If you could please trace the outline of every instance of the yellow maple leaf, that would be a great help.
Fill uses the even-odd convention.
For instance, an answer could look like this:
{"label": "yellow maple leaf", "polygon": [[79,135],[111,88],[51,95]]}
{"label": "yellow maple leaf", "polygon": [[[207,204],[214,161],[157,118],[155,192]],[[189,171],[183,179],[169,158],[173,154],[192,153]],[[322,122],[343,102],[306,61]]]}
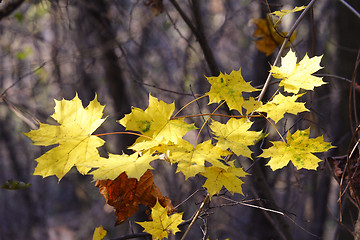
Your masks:
{"label": "yellow maple leaf", "polygon": [[210,127],[212,131],[215,135],[218,141],[216,146],[223,150],[227,150],[229,147],[237,156],[241,155],[246,157],[251,158],[252,151],[247,146],[254,145],[261,136],[261,132],[249,131],[252,124],[253,123],[248,121],[244,118],[238,119],[232,118],[225,124],[215,121],[211,123]]}
{"label": "yellow maple leaf", "polygon": [[99,226],[101,227],[97,227],[94,231],[93,236],[93,240],[103,240],[107,234],[107,232],[108,231],[104,230],[103,226]]}
{"label": "yellow maple leaf", "polygon": [[239,177],[244,177],[248,175],[242,168],[238,168],[234,166],[234,162],[232,160],[227,167],[223,168],[215,167],[217,166],[206,167],[204,173],[201,173],[201,175],[205,176],[207,179],[203,186],[206,188],[211,198],[215,194],[219,193],[223,186],[229,191],[233,194],[234,193],[238,193],[243,194],[241,184],[242,186],[243,182]]}
{"label": "yellow maple leaf", "polygon": [[205,161],[207,161],[213,165],[221,164],[219,160],[223,156],[230,154],[230,152],[221,150],[221,149],[211,144],[211,140],[208,140],[199,144],[195,148],[192,144],[182,139],[180,139],[177,145],[173,145],[163,146],[164,148],[157,150],[166,154],[171,163],[177,163],[177,172],[181,172],[184,174],[186,179],[192,177],[201,172],[205,172]]}
{"label": "yellow maple leaf", "polygon": [[260,107],[262,106],[262,102],[260,101],[255,100],[255,98],[253,97],[251,97],[247,100],[245,100],[242,106],[245,110],[246,108],[246,114],[249,114],[255,111]]}
{"label": "yellow maple leaf", "polygon": [[159,157],[153,156],[148,152],[144,153],[140,157],[138,152],[136,152],[130,155],[124,154],[120,155],[116,154],[109,154],[109,159],[103,158],[98,161],[92,163],[88,163],[93,167],[99,168],[91,172],[95,180],[101,180],[108,179],[113,180],[119,176],[122,172],[126,172],[127,176],[130,178],[135,178],[140,181],[140,177],[149,169],[154,169],[148,164]]}
{"label": "yellow maple leaf", "polygon": [[183,213],[175,213],[169,216],[168,217],[167,211],[168,213],[167,208],[162,207],[159,202],[157,199],[157,201],[151,212],[152,221],[140,222],[135,222],[140,225],[144,228],[144,232],[151,234],[154,240],[167,238],[169,233],[172,234],[176,234],[174,233],[181,231],[178,229],[178,225],[183,221],[182,218]]}
{"label": "yellow maple leaf", "polygon": [[271,158],[267,165],[271,167],[272,170],[280,169],[284,167],[291,161],[297,169],[303,168],[316,170],[318,164],[321,160],[311,153],[324,152],[334,147],[329,142],[325,142],[322,136],[315,138],[309,139],[310,132],[310,128],[309,128],[305,130],[299,130],[292,134],[289,131],[287,134],[287,143],[282,141],[270,141],[274,145],[269,148],[264,150],[260,157],[267,158]]}
{"label": "yellow maple leaf", "polygon": [[[173,120],[170,119],[175,109],[175,103],[168,104],[156,98],[149,95],[149,103],[148,107],[145,111],[141,109],[137,108],[132,108],[132,111],[119,121],[120,124],[127,128],[125,130],[138,131],[144,135],[156,140],[155,146],[159,142],[166,144],[170,141],[177,144],[178,139],[180,139],[188,132],[197,128],[192,124],[188,124],[184,122],[184,120],[177,119]],[[141,137],[137,141],[152,141],[147,138]]]}
{"label": "yellow maple leaf", "polygon": [[302,96],[304,94],[289,96],[285,96],[280,93],[278,93],[271,101],[267,102],[267,103],[256,110],[258,112],[265,112],[267,113],[267,117],[272,119],[273,120],[274,120],[276,124],[279,120],[283,118],[285,113],[288,113],[296,115],[300,112],[306,111],[310,111],[305,107],[305,103],[298,102],[294,102],[296,101],[298,97]]}
{"label": "yellow maple leaf", "polygon": [[32,140],[34,145],[48,146],[57,144],[59,145],[48,151],[37,159],[38,164],[33,175],[40,175],[44,177],[55,175],[60,179],[75,165],[80,173],[85,174],[92,168],[85,165],[85,163],[94,161],[100,158],[97,148],[104,144],[104,140],[91,134],[106,120],[102,119],[104,106],[100,105],[96,98],[84,109],[81,101],[77,95],[71,100],[64,100],[59,101],[55,100],[55,112],[51,117],[57,121],[60,125],[51,125],[41,123],[39,129],[24,133],[28,137]]}
{"label": "yellow maple leaf", "polygon": [[[272,22],[268,16],[266,19],[253,19],[252,21],[256,26],[257,27],[254,33],[252,35],[258,39],[255,42],[256,46],[259,51],[265,53],[267,57],[268,56],[272,54],[276,49],[277,48],[281,46],[284,40],[284,36],[285,36],[289,33],[285,32],[282,32],[277,29]],[[287,48],[291,42],[295,41],[296,37],[296,32],[294,32],[290,38],[290,40],[286,45]]]}
{"label": "yellow maple leaf", "polygon": [[306,8],[306,6],[299,6],[301,7],[296,7],[290,10],[285,10],[275,11],[271,13],[270,14],[274,15],[278,17],[280,18],[275,22],[275,26],[279,23],[284,16],[290,13],[292,13],[300,11]]}
{"label": "yellow maple leaf", "polygon": [[249,82],[246,82],[243,78],[241,74],[241,68],[237,71],[233,71],[229,74],[225,74],[221,73],[216,77],[206,77],[211,85],[210,91],[206,94],[209,96],[209,104],[213,103],[217,103],[221,101],[221,100],[225,100],[230,110],[234,109],[241,112],[244,99],[242,95],[243,92],[253,92],[259,90],[251,86]]}
{"label": "yellow maple leaf", "polygon": [[270,71],[273,77],[278,79],[282,79],[279,84],[279,86],[284,86],[284,90],[287,92],[296,94],[301,90],[299,89],[311,90],[326,83],[322,81],[322,78],[310,75],[323,68],[320,65],[322,56],[316,56],[310,59],[307,55],[297,64],[297,59],[295,53],[290,49],[286,56],[281,58],[281,67],[272,66]]}

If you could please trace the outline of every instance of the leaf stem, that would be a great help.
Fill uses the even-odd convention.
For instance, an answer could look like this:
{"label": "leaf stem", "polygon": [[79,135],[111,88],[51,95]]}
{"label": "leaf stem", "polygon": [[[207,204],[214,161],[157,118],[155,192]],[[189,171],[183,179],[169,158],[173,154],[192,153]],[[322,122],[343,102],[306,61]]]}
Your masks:
{"label": "leaf stem", "polygon": [[197,114],[185,116],[173,117],[169,120],[172,120],[184,118],[198,117],[205,116],[216,116],[232,118],[238,118],[255,117],[260,117],[260,115],[231,115],[221,114],[211,113],[208,113],[204,114]]}
{"label": "leaf stem", "polygon": [[194,102],[195,102],[200,99],[205,97],[209,95],[204,95],[202,96],[201,96],[191,101],[185,105],[177,112],[175,114],[172,119],[178,115],[182,110]]}
{"label": "leaf stem", "polygon": [[285,139],[284,139],[276,127],[275,124],[274,124],[269,120],[270,119],[266,117],[262,114],[261,114],[274,128],[277,133],[280,137],[284,143],[286,143]]}
{"label": "leaf stem", "polygon": [[201,132],[209,120],[215,113],[225,102],[226,101],[222,101],[216,109],[211,113],[209,118],[205,121],[200,129],[195,142],[195,145],[197,145],[200,135]]}
{"label": "leaf stem", "polygon": [[140,137],[144,137],[152,140],[154,138],[152,138],[148,136],[132,132],[112,132],[108,133],[105,133],[95,134],[92,136],[99,136],[97,137],[102,136],[113,135],[120,134],[124,134],[135,135]]}

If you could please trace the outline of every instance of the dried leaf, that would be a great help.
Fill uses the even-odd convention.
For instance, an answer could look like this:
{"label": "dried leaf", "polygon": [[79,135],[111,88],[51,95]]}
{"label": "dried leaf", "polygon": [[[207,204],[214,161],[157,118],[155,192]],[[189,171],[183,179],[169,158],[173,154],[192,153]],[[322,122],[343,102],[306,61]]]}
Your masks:
{"label": "dried leaf", "polygon": [[150,6],[152,11],[155,16],[157,16],[161,13],[163,12],[164,8],[162,0],[148,0],[145,4],[146,6]]}
{"label": "dried leaf", "polygon": [[165,207],[167,207],[169,214],[175,211],[174,207],[173,207],[169,198],[162,195],[159,188],[154,184],[153,180],[153,176],[151,170],[147,170],[143,176],[141,177],[139,181],[135,178],[128,178],[125,172],[121,173],[115,180],[100,180],[96,182],[96,185],[108,204],[114,207],[115,212],[117,219],[115,224],[117,225],[122,223],[134,214],[138,209],[138,204],[143,204],[152,207],[156,204],[156,200],[159,199],[160,204]]}
{"label": "dried leaf", "polygon": [[[257,26],[256,30],[253,34],[254,37],[258,38],[255,42],[257,47],[260,52],[264,52],[267,56],[271,55],[283,42],[284,41],[284,37],[289,33],[285,32],[281,32],[276,29],[269,18],[265,19],[255,19],[251,21]],[[290,38],[289,42],[293,42],[294,41],[296,37],[296,33],[294,32]],[[287,43],[286,47],[288,47],[290,43]]]}

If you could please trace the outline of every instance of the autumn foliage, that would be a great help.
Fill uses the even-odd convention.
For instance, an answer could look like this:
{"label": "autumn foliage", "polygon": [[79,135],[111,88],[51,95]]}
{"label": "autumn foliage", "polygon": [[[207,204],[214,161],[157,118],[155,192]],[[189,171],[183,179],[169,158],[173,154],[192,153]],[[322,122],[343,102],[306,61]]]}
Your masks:
{"label": "autumn foliage", "polygon": [[[270,72],[275,79],[279,79],[278,88],[268,102],[258,97],[248,97],[248,94],[257,94],[262,89],[257,89],[244,79],[240,69],[229,74],[221,73],[217,76],[207,77],[210,89],[206,95],[209,99],[208,104],[218,104],[215,111],[191,116],[181,115],[181,111],[175,113],[175,103],[167,103],[149,94],[149,106],[144,110],[136,107],[117,122],[125,127],[126,131],[117,134],[130,134],[139,136],[134,144],[128,148],[135,152],[129,155],[108,153],[108,157],[101,157],[97,149],[106,142],[99,137],[106,134],[93,134],[105,120],[103,116],[104,106],[100,104],[96,97],[85,109],[77,95],[71,100],[55,101],[55,113],[51,116],[58,124],[41,124],[39,129],[24,134],[32,139],[35,145],[55,146],[37,159],[38,164],[33,174],[45,177],[55,175],[61,180],[73,166],[81,173],[93,175],[96,185],[108,204],[113,206],[117,217],[116,224],[120,224],[136,212],[140,203],[153,209],[151,214],[152,222],[140,223],[156,240],[167,237],[169,232],[174,233],[179,231],[177,227],[182,221],[182,213],[177,213],[169,198],[162,195],[159,188],[154,184],[151,163],[155,161],[164,161],[177,166],[177,171],[183,174],[186,179],[199,175],[207,178],[203,185],[210,199],[224,189],[232,193],[243,194],[242,186],[248,174],[235,158],[239,156],[253,159],[255,153],[249,148],[268,137],[268,130],[257,131],[251,130],[253,123],[260,118],[265,118],[278,134],[279,141],[271,141],[271,146],[262,150],[262,154],[256,157],[270,158],[267,164],[273,170],[281,169],[291,162],[297,168],[316,170],[321,160],[312,153],[325,152],[333,147],[320,136],[310,139],[310,128],[293,132],[287,131],[286,139],[279,132],[276,125],[288,114],[296,115],[310,111],[304,102],[297,101],[310,91],[325,84],[321,78],[312,75],[321,69],[320,63],[322,56],[312,57],[306,56],[299,62],[294,51],[290,50],[281,60],[281,66],[271,66]],[[278,37],[278,29],[269,30],[268,20],[256,20],[257,29],[254,35],[263,39],[256,41],[260,52],[264,48],[267,55],[271,54],[281,43],[282,37]],[[198,131],[195,146],[183,137],[190,131]],[[225,105],[235,113],[231,115],[216,114],[221,105]],[[189,122],[190,117],[206,117],[201,127]],[[209,127],[211,136],[201,142],[199,137],[205,126]],[[228,120],[219,120],[219,116]],[[281,13],[275,15],[282,17]]]}
{"label": "autumn foliage", "polygon": [[138,209],[138,204],[143,204],[153,208],[158,200],[163,207],[166,207],[169,214],[175,211],[174,207],[173,207],[169,198],[162,195],[159,188],[154,184],[152,172],[148,169],[141,177],[139,180],[133,178],[129,178],[125,172],[121,173],[115,180],[97,180],[96,185],[108,204],[114,208],[117,217],[116,224],[119,224],[123,222],[133,215]]}

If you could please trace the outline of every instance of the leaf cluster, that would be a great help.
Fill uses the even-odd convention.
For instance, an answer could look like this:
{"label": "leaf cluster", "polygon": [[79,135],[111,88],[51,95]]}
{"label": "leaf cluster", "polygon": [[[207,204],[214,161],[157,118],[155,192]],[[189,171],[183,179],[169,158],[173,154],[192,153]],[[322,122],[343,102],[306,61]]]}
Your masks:
{"label": "leaf cluster", "polygon": [[[287,114],[296,114],[309,111],[303,102],[296,102],[300,97],[325,83],[321,78],[311,75],[320,69],[321,56],[310,58],[306,56],[298,63],[294,52],[290,50],[282,60],[280,67],[272,66],[270,71],[274,78],[280,79],[278,92],[268,101],[264,103],[253,97],[244,97],[245,93],[255,93],[259,91],[243,78],[240,69],[229,74],[222,73],[218,76],[207,77],[210,87],[208,94],[209,104],[219,104],[214,112],[200,115],[208,117],[201,127],[185,121],[190,116],[174,116],[175,103],[166,103],[149,94],[149,105],[145,110],[133,107],[131,112],[117,122],[127,128],[123,134],[134,134],[139,136],[133,145],[129,147],[135,153],[129,154],[108,154],[107,158],[101,157],[97,149],[106,142],[93,132],[105,121],[103,114],[104,106],[100,104],[96,97],[85,109],[77,95],[71,100],[55,101],[55,112],[51,117],[57,121],[58,125],[41,124],[39,129],[24,134],[32,139],[35,145],[55,146],[37,159],[38,164],[33,174],[45,177],[55,175],[60,179],[74,166],[82,174],[92,174],[107,201],[117,203],[117,197],[112,195],[115,188],[120,192],[125,188],[122,184],[127,181],[138,190],[122,193],[122,201],[128,196],[124,206],[134,206],[131,211],[118,215],[118,221],[122,222],[136,210],[138,204],[143,203],[154,208],[152,215],[154,222],[145,225],[152,229],[157,238],[167,237],[167,231],[177,232],[176,224],[181,223],[181,217],[173,219],[161,210],[157,199],[163,198],[160,191],[146,190],[156,188],[152,181],[152,175],[147,175],[153,167],[149,164],[155,160],[166,161],[176,166],[186,179],[199,175],[207,178],[203,185],[211,197],[225,188],[232,193],[243,193],[242,189],[243,179],[248,174],[241,168],[236,160],[231,160],[234,155],[252,159],[253,151],[249,148],[267,136],[267,132],[250,130],[255,120],[260,117],[266,118],[279,133],[275,126]],[[291,161],[296,168],[316,169],[321,160],[311,153],[324,152],[333,147],[330,143],[324,141],[323,137],[310,138],[310,128],[303,130],[299,130],[292,134],[288,132],[285,140],[279,132],[280,141],[272,141],[272,146],[264,150],[259,157],[270,158],[268,164],[272,170],[283,168]],[[229,119],[225,122],[217,121],[214,117],[218,108],[224,104],[239,114],[225,117]],[[199,135],[206,124],[210,128],[211,137],[198,143]],[[198,130],[198,136],[195,146],[184,138],[186,133]],[[168,210],[173,206],[164,200],[163,207]],[[171,228],[159,228],[166,221]],[[116,208],[116,211],[129,211],[123,207]],[[141,203],[142,198],[150,200]]]}

